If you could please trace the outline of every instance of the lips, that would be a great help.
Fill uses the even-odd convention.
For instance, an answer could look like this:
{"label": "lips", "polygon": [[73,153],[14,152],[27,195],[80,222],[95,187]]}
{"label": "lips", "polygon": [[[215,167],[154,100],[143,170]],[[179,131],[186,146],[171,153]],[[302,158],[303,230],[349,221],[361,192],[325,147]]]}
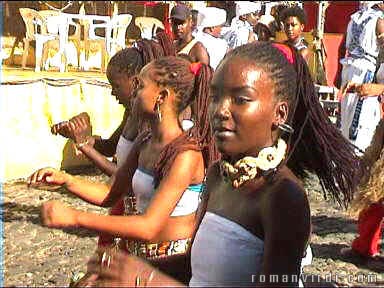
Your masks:
{"label": "lips", "polygon": [[235,132],[235,130],[229,127],[221,126],[214,126],[213,130],[213,134],[217,137],[224,138],[224,137],[228,137],[232,136]]}

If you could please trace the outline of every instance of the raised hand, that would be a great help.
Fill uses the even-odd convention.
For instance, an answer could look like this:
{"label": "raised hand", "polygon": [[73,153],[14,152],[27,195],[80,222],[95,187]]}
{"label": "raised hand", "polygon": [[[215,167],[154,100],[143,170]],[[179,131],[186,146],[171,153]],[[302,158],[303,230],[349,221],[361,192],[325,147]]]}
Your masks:
{"label": "raised hand", "polygon": [[56,124],[51,127],[51,132],[54,134],[59,134],[67,138],[72,139],[76,143],[81,143],[85,141],[90,139],[92,134],[92,126],[90,122],[90,116],[85,112],[83,112],[73,117],[68,121],[61,122]]}

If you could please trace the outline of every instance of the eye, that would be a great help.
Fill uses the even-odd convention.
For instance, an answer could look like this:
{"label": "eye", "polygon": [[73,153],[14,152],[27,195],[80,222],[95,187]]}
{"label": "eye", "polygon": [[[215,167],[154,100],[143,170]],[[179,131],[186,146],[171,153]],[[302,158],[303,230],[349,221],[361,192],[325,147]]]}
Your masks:
{"label": "eye", "polygon": [[242,105],[247,103],[251,100],[247,97],[243,96],[236,96],[233,98],[233,102],[238,105]]}

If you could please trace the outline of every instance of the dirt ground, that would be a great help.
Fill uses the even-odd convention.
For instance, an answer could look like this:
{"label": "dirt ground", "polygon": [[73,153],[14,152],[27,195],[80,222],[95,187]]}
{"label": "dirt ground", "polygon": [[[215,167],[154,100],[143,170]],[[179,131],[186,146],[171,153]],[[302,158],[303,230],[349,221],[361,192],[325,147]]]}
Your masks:
{"label": "dirt ground", "polygon": [[[64,189],[53,191],[28,188],[23,180],[5,183],[3,187],[4,193],[3,209],[4,213],[4,286],[66,286],[72,272],[84,270],[86,261],[96,246],[96,234],[82,229],[70,229],[65,230],[44,228],[40,224],[39,212],[42,203],[51,199],[59,199],[74,207],[84,210],[102,213],[106,213],[105,209],[90,205],[66,193]],[[348,218],[346,212],[330,201],[324,200],[321,190],[315,178],[311,178],[306,184],[311,207],[313,230],[311,242],[314,258],[312,264],[304,268],[305,275],[309,277],[306,281],[318,281],[314,274],[321,278],[323,284],[319,286],[330,285],[331,278],[340,286],[356,286],[365,287],[369,286],[384,287],[384,271],[367,265],[367,261],[360,258],[340,255],[340,249],[349,245],[356,235],[356,221]],[[97,181],[106,181],[106,177],[91,171],[87,171],[78,177],[85,177]]]}

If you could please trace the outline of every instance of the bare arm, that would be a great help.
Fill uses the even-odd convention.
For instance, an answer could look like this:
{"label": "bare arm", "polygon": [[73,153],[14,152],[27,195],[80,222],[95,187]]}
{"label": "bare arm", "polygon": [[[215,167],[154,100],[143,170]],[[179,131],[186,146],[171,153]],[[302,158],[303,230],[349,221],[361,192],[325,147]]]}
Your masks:
{"label": "bare arm", "polygon": [[[267,197],[262,214],[262,219],[264,230],[264,251],[262,272],[267,282],[261,284],[269,287],[276,286],[280,287],[285,286],[291,287],[298,284],[301,260],[304,253],[305,246],[308,240],[310,231],[310,216],[309,205],[304,192],[298,185],[289,180],[283,180],[281,184]],[[272,275],[278,275],[279,279],[275,282],[269,277]],[[288,282],[284,284],[283,275],[289,275]],[[296,282],[292,275],[296,275]]]}
{"label": "bare arm", "polygon": [[209,55],[206,49],[201,42],[197,42],[193,47],[190,52],[189,55],[193,60],[194,61],[203,63],[207,65],[209,65],[210,61]]}
{"label": "bare arm", "polygon": [[89,229],[103,232],[125,238],[131,238],[142,239],[148,241],[156,237],[163,229],[174,208],[186,189],[192,182],[195,170],[190,167],[197,167],[201,160],[201,153],[194,151],[187,151],[179,154],[176,158],[168,174],[162,180],[149,206],[144,214],[132,216],[110,216],[98,215],[93,213],[83,212],[72,209],[72,213],[68,213],[68,208],[64,207],[63,210],[66,214],[74,215],[67,218],[75,220],[71,223],[66,222],[63,224],[54,222],[57,218],[62,219],[62,214],[58,203],[48,204],[43,208],[44,222],[48,227],[83,227]]}
{"label": "bare arm", "polygon": [[301,49],[300,52],[300,53],[305,60],[308,61],[309,55],[309,49],[307,48],[303,48],[305,49]]}
{"label": "bare arm", "polygon": [[117,165],[113,162],[109,160],[103,155],[95,149],[94,149],[92,145],[87,143],[87,144],[81,146],[77,146],[77,149],[81,151],[84,155],[94,163],[96,167],[97,167],[104,173],[109,176],[111,176],[115,173],[117,169]]}
{"label": "bare arm", "polygon": [[110,189],[109,184],[93,182],[73,176],[62,171],[57,170],[53,168],[43,168],[35,172],[29,177],[28,181],[28,185],[34,187],[43,184],[64,186],[69,192],[75,195],[92,204],[101,205],[108,194]]}

